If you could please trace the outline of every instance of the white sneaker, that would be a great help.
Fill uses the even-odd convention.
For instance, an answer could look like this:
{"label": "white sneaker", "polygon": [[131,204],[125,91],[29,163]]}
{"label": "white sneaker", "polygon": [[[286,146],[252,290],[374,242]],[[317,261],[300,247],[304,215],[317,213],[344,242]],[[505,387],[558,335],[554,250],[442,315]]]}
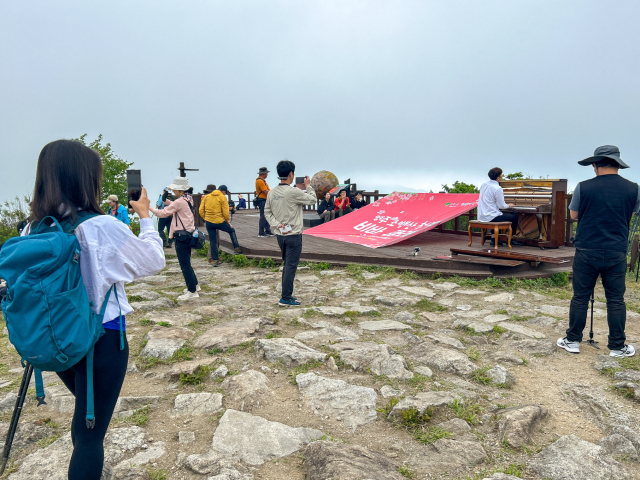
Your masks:
{"label": "white sneaker", "polygon": [[187,292],[182,295],[178,296],[177,299],[178,301],[182,301],[192,299],[199,298],[199,294],[196,292]]}
{"label": "white sneaker", "polygon": [[[200,292],[202,290],[199,284],[198,286],[197,284],[196,288],[196,292]],[[183,293],[187,293],[189,292],[188,288],[185,288],[183,291]]]}
{"label": "white sneaker", "polygon": [[635,348],[631,345],[626,345],[620,350],[611,350],[610,352],[610,356],[613,357],[623,358],[624,357],[631,357],[635,355]]}
{"label": "white sneaker", "polygon": [[579,344],[579,342],[572,342],[568,341],[566,337],[562,338],[557,339],[557,346],[564,349],[569,352],[577,354],[580,353]]}

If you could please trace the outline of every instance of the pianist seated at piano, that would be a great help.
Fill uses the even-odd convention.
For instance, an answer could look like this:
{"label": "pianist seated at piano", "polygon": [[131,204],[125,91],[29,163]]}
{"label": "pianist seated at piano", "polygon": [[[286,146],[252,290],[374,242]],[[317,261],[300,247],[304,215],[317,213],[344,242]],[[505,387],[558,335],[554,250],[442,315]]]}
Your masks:
{"label": "pianist seated at piano", "polygon": [[[481,185],[480,194],[478,202],[478,220],[485,222],[511,222],[513,235],[516,235],[518,224],[518,214],[503,214],[500,210],[514,207],[514,204],[507,204],[504,199],[504,193],[502,188],[499,183],[502,178],[502,169],[496,167],[487,172],[490,180]],[[521,246],[524,244],[512,239],[511,246]],[[491,246],[495,246],[495,240],[491,239]]]}

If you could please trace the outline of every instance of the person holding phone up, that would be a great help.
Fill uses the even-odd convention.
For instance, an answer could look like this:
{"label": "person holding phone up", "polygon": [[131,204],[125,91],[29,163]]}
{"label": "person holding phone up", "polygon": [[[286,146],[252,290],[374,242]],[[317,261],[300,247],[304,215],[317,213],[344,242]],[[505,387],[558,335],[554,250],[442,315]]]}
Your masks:
{"label": "person holding phone up", "polygon": [[317,199],[314,189],[310,187],[310,179],[307,175],[304,179],[305,190],[290,187],[294,180],[295,164],[287,160],[278,162],[277,171],[281,183],[270,191],[267,197],[264,210],[266,218],[276,235],[281,252],[284,265],[282,279],[282,297],[279,302],[280,306],[297,306],[301,304],[292,296],[295,276],[302,249],[303,213],[303,205],[316,205]]}

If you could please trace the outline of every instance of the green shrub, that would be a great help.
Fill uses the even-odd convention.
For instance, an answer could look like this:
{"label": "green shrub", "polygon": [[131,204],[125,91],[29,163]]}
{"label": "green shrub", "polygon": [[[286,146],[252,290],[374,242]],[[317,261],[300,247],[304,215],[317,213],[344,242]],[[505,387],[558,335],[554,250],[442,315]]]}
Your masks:
{"label": "green shrub", "polygon": [[273,268],[278,266],[276,262],[272,258],[268,257],[260,260],[257,266],[260,268]]}

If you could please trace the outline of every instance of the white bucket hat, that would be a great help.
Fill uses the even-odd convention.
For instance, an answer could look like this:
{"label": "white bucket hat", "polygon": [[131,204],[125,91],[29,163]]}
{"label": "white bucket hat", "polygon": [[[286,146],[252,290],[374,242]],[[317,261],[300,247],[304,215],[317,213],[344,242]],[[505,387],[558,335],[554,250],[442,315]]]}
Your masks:
{"label": "white bucket hat", "polygon": [[167,186],[168,189],[173,190],[185,191],[189,189],[191,187],[187,178],[183,177],[175,177],[173,183]]}

